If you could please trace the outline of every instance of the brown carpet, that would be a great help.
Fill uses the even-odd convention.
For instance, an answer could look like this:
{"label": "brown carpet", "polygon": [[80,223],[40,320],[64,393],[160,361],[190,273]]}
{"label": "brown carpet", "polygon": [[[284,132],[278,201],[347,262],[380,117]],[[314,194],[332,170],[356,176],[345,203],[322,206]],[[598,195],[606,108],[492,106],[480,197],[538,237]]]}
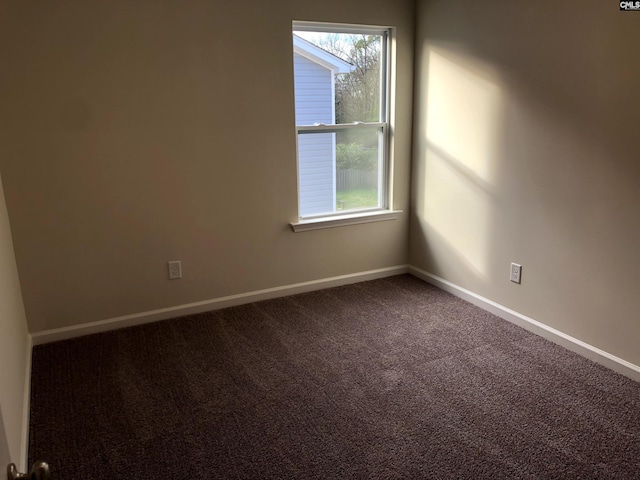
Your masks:
{"label": "brown carpet", "polygon": [[35,347],[33,359],[30,460],[43,459],[51,464],[54,480],[99,479],[333,478],[640,479],[640,385],[504,321],[411,276],[403,275],[191,316]]}

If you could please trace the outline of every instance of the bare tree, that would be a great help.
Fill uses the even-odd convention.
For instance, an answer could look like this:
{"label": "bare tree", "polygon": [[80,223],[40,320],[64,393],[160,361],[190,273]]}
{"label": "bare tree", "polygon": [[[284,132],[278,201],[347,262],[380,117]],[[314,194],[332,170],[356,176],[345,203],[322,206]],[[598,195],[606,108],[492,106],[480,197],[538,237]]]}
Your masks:
{"label": "bare tree", "polygon": [[352,72],[338,75],[336,79],[336,123],[348,123],[357,121],[366,122],[379,122],[380,105],[380,37],[371,35],[348,35],[348,48],[346,52],[340,52],[342,57],[355,67]]}
{"label": "bare tree", "polygon": [[352,64],[354,69],[351,73],[337,74],[335,87],[336,115],[336,123],[369,122],[379,121],[380,95],[380,54],[381,40],[380,36],[361,34],[321,33],[312,42],[326,51]]}

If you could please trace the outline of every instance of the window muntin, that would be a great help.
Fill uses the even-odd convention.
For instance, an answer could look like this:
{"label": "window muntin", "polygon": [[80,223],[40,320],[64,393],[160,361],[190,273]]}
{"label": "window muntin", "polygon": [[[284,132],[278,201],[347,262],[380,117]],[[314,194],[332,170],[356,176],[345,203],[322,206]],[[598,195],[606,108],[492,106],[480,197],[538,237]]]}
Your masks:
{"label": "window muntin", "polygon": [[294,79],[296,99],[296,120],[298,159],[299,214],[301,219],[324,217],[388,209],[388,153],[388,30],[379,28],[303,23],[295,22],[293,26],[294,50]]}

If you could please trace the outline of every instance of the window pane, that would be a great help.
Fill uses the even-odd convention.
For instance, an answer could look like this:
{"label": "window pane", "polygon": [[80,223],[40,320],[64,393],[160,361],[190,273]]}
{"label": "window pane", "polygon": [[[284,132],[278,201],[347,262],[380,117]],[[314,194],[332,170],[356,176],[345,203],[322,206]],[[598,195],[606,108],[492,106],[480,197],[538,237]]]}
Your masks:
{"label": "window pane", "polygon": [[300,216],[305,216],[334,213],[335,209],[335,167],[336,133],[315,133],[313,134],[298,134],[298,163]]}
{"label": "window pane", "polygon": [[377,208],[382,206],[380,189],[382,174],[382,128],[355,127],[332,132],[299,132],[298,138],[299,185],[300,197],[300,217],[335,213],[343,211]]}
{"label": "window pane", "polygon": [[368,129],[340,130],[336,135],[336,211],[372,208],[380,207],[380,193],[379,189],[381,165],[381,131]]}
{"label": "window pane", "polygon": [[[311,52],[309,56],[319,58],[321,63],[330,67],[334,75],[334,114],[330,121],[324,120],[320,122],[316,121],[309,123],[303,116],[299,116],[295,122],[299,125],[318,123],[333,123],[374,122],[383,121],[381,107],[382,103],[381,76],[383,36],[378,34],[313,32],[294,30],[294,35],[320,49],[320,52]],[[299,78],[303,79],[303,68],[312,68],[304,64],[316,59],[300,57],[295,66],[299,73]],[[327,58],[322,58],[323,51],[327,54]],[[332,66],[332,60],[337,61]]]}

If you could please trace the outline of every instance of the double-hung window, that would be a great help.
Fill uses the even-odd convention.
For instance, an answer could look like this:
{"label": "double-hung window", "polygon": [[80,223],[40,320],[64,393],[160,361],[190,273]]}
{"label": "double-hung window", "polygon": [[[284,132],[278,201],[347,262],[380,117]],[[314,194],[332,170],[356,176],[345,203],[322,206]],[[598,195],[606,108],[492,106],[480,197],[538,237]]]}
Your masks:
{"label": "double-hung window", "polygon": [[388,112],[389,94],[389,29],[376,27],[293,22],[295,110],[297,142],[299,218],[301,222],[330,220],[343,217],[381,213],[389,208],[389,140]]}

